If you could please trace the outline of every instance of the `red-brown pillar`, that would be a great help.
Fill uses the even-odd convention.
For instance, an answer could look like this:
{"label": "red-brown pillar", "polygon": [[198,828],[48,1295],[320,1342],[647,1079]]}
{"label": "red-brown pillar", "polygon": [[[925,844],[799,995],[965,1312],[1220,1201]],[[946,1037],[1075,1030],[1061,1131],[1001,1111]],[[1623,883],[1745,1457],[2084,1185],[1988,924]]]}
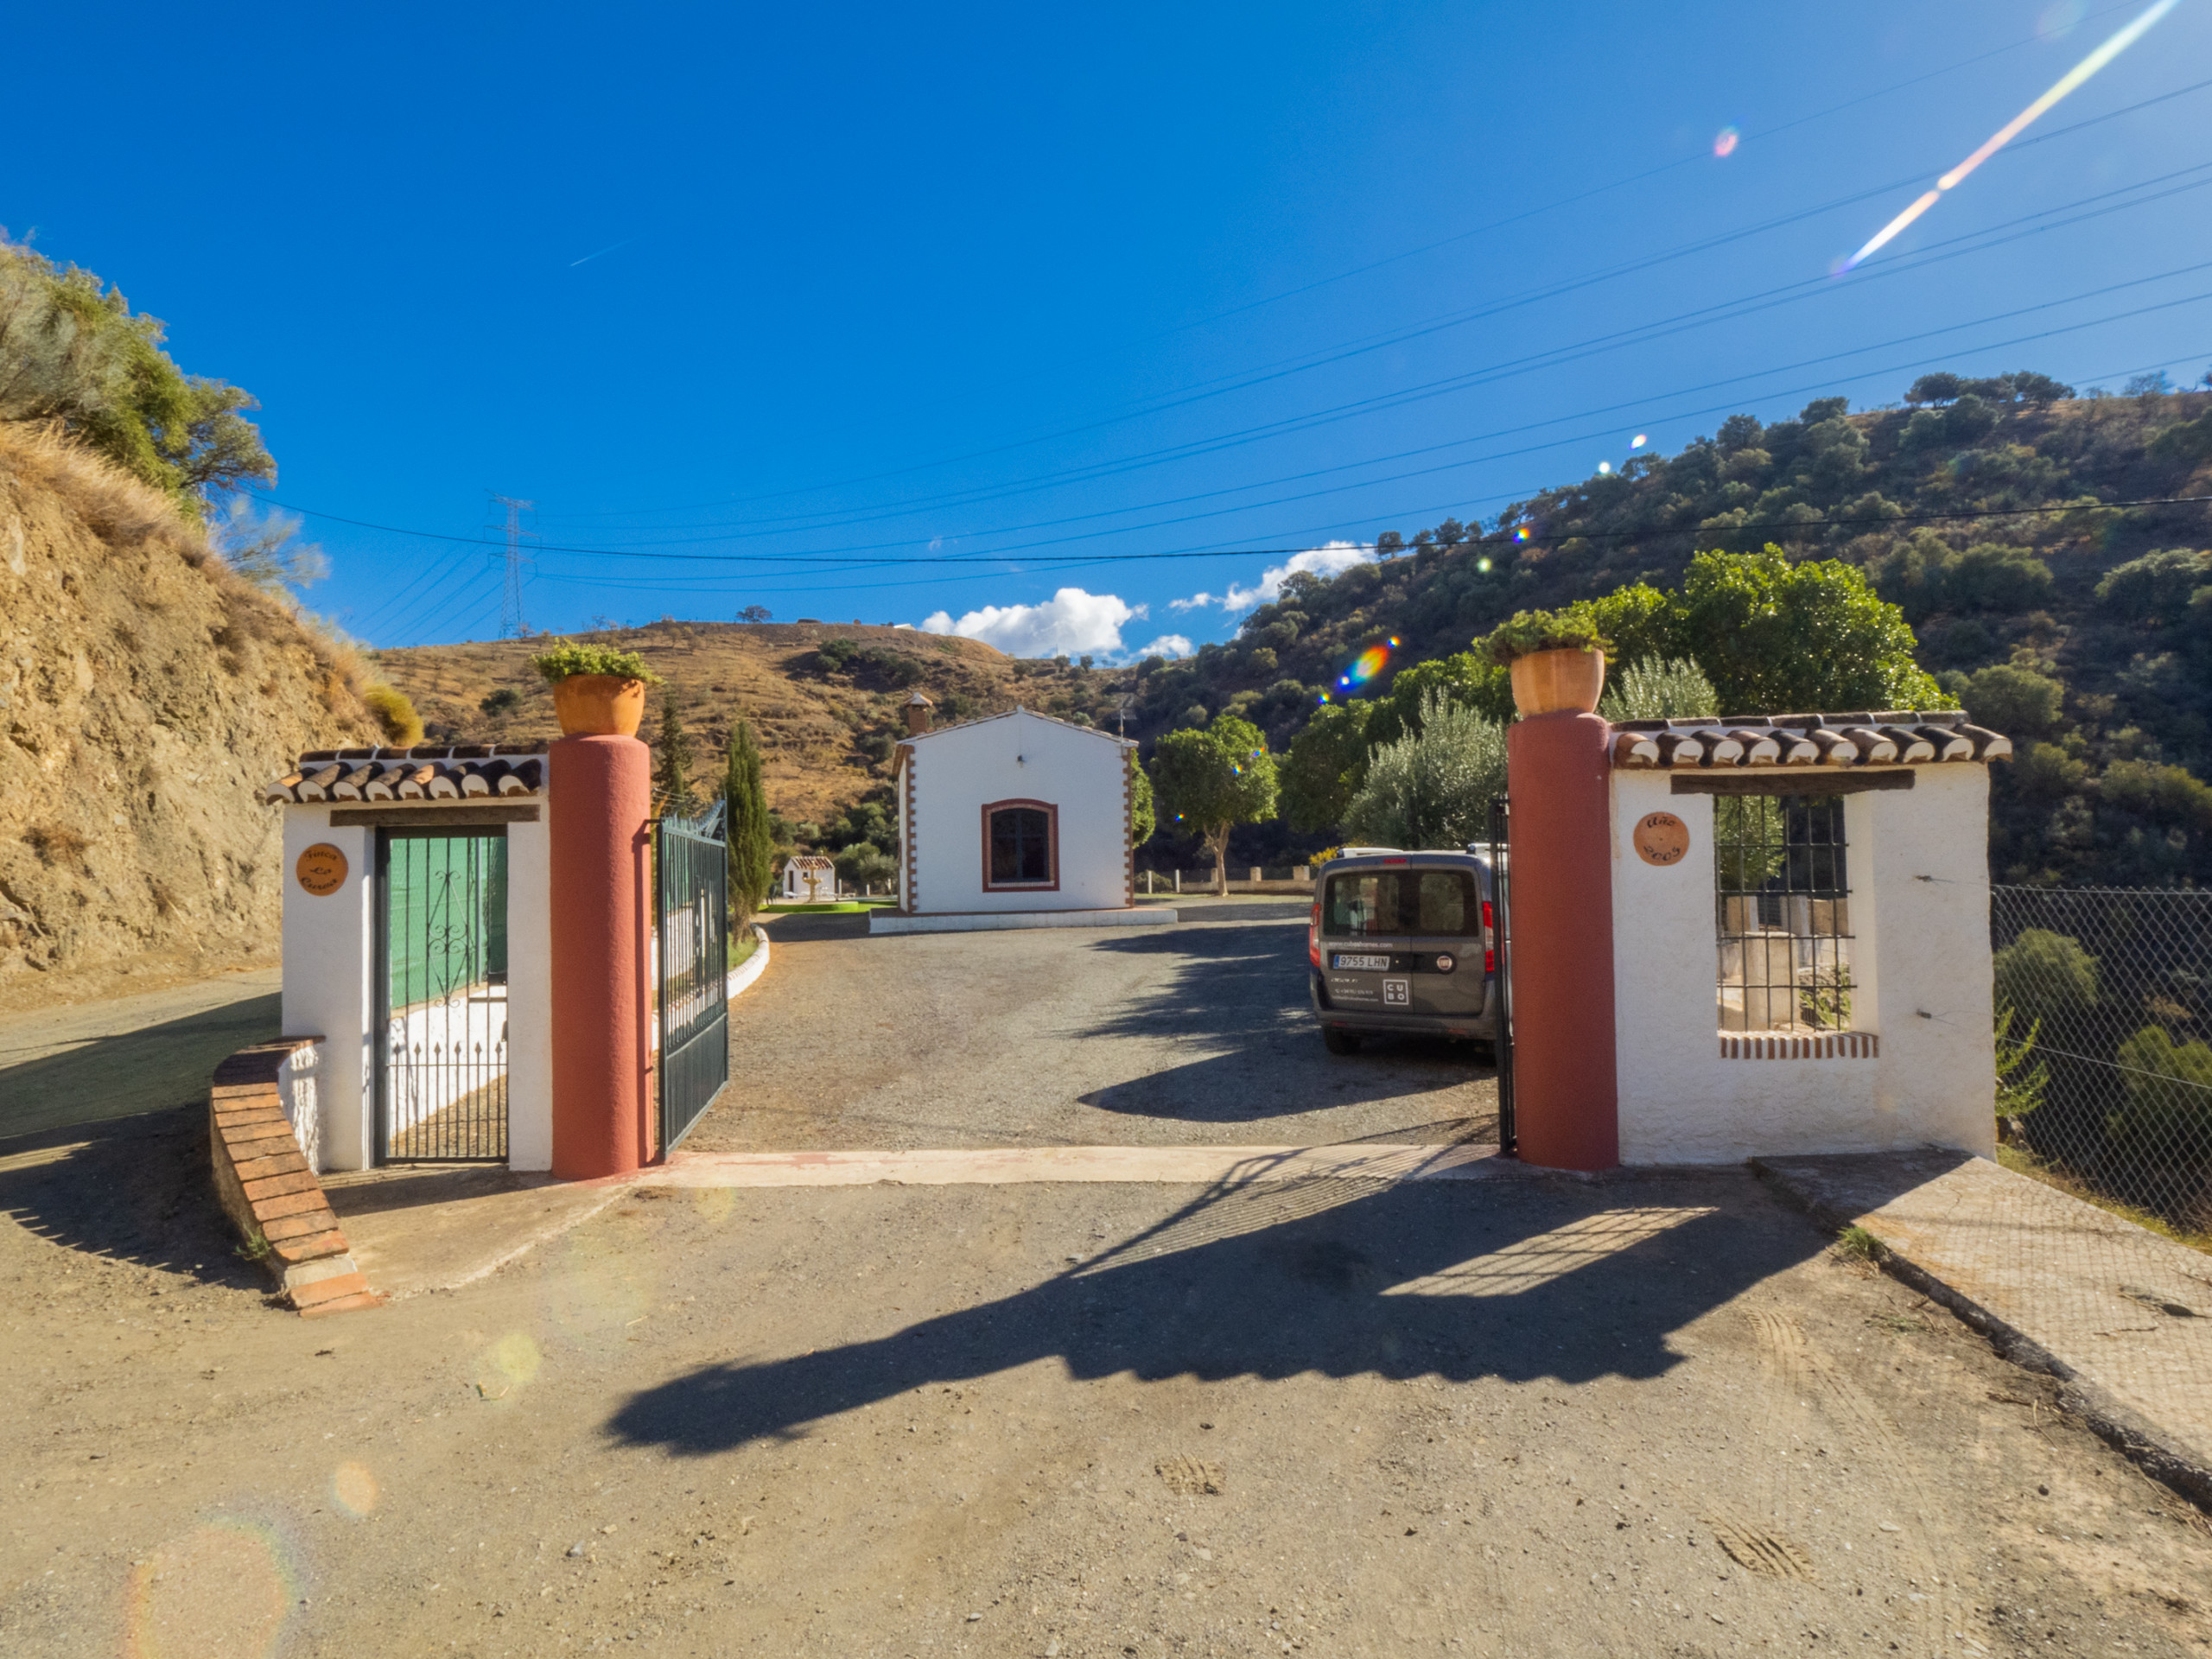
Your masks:
{"label": "red-brown pillar", "polygon": [[650,810],[649,749],[632,736],[592,735],[563,738],[550,747],[549,814],[551,909],[553,1174],[578,1180],[626,1173],[638,1168],[651,1141],[645,1001],[649,916],[645,877],[647,821]]}
{"label": "red-brown pillar", "polygon": [[1555,713],[1521,720],[1509,728],[1509,792],[1511,810],[1510,918],[1516,1119],[1519,1156],[1528,1163],[1558,1168],[1596,1171],[1618,1163],[1610,834],[1609,725],[1593,714]]}

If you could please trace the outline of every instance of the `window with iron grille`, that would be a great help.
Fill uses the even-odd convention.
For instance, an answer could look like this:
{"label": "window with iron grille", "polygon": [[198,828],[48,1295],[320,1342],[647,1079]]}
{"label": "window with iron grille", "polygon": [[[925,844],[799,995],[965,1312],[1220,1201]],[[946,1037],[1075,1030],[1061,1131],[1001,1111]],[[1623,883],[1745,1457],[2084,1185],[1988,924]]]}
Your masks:
{"label": "window with iron grille", "polygon": [[1714,800],[1719,1025],[1723,1032],[1804,1035],[1853,1029],[1851,929],[1843,797],[1778,794],[1719,797]]}

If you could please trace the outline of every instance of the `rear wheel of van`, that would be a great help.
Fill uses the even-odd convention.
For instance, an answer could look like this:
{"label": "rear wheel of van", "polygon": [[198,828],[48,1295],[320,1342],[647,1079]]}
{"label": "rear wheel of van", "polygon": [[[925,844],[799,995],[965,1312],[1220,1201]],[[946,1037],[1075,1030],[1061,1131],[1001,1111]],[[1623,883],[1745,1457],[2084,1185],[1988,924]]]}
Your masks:
{"label": "rear wheel of van", "polygon": [[1353,1055],[1360,1052],[1361,1038],[1358,1033],[1332,1026],[1323,1026],[1324,1044],[1330,1053],[1340,1055]]}

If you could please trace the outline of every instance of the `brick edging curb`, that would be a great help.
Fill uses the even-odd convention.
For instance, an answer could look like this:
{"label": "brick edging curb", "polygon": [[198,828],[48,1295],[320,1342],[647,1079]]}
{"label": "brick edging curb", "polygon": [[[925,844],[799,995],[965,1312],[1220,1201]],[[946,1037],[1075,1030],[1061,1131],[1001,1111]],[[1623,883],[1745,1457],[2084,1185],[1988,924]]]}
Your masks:
{"label": "brick edging curb", "polygon": [[[2060,1405],[2145,1472],[2204,1509],[2212,1511],[2212,1467],[2174,1444],[2162,1430],[2114,1399],[2103,1387],[2062,1361],[2027,1335],[1883,1240],[1878,1263],[1887,1273],[1945,1308],[1989,1340],[1999,1357],[2024,1370],[2050,1376],[2060,1382]],[[1824,1201],[1799,1187],[1763,1158],[1748,1160],[1750,1169],[1784,1201],[1834,1233],[1860,1224],[1861,1215]]]}
{"label": "brick edging curb", "polygon": [[313,1050],[321,1038],[288,1039],[242,1049],[219,1064],[213,1077],[209,1098],[211,1159],[218,1199],[249,1248],[276,1278],[283,1294],[303,1317],[378,1306],[384,1299],[370,1289],[308,1158],[282,1096],[283,1073],[296,1054]]}

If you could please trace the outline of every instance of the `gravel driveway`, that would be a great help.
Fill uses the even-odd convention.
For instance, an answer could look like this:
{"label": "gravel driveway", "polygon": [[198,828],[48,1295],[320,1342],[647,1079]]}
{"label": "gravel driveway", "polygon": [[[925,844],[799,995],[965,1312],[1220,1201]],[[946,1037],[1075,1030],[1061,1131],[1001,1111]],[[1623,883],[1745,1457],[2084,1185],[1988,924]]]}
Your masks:
{"label": "gravel driveway", "polygon": [[1187,906],[1180,925],[1123,930],[1067,929],[869,938],[862,916],[782,915],[768,918],[772,967],[732,1008],[732,1088],[685,1142],[698,1151],[1074,1144],[1303,1144],[1370,1140],[1429,1143],[1496,1139],[1495,1077],[1472,1045],[1417,1039],[1373,1042],[1357,1057],[1330,1057],[1308,1009],[1303,906],[1233,901]]}

